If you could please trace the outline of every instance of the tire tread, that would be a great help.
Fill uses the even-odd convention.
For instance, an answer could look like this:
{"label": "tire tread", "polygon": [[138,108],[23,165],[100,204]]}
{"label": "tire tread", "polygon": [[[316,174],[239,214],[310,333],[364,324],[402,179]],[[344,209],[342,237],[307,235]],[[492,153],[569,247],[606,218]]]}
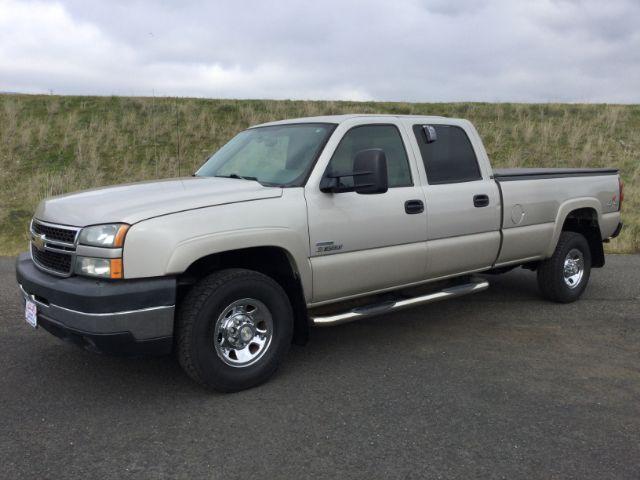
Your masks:
{"label": "tire tread", "polygon": [[[201,280],[189,291],[181,303],[178,314],[177,343],[177,355],[179,363],[185,372],[194,380],[203,385],[211,387],[205,379],[193,357],[195,351],[193,331],[199,313],[208,299],[225,284],[235,281],[249,278],[253,281],[261,281],[281,291],[286,296],[280,285],[269,277],[256,271],[238,268],[231,268],[214,272]],[[219,391],[234,391],[239,390],[232,386],[217,385],[213,388]]]}
{"label": "tire tread", "polygon": [[[568,231],[563,231],[560,236],[555,250],[551,257],[541,262],[537,270],[537,280],[539,289],[544,298],[559,303],[568,303],[578,299],[586,287],[589,277],[591,260],[587,240],[579,233]],[[584,285],[579,286],[576,295],[567,289],[562,278],[558,273],[564,268],[564,259],[571,245],[583,243],[582,249],[585,260],[585,273],[583,279]]]}

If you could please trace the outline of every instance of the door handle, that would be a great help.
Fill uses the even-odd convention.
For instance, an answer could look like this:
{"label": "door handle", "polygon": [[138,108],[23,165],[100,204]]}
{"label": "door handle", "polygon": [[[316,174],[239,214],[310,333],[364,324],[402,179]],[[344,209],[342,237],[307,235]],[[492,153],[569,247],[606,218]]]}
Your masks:
{"label": "door handle", "polygon": [[405,212],[408,214],[419,214],[423,212],[424,212],[424,203],[420,200],[409,200],[404,203],[405,208]]}
{"label": "door handle", "polygon": [[485,207],[489,205],[489,199],[488,195],[484,194],[478,194],[473,197],[474,206],[478,208]]}

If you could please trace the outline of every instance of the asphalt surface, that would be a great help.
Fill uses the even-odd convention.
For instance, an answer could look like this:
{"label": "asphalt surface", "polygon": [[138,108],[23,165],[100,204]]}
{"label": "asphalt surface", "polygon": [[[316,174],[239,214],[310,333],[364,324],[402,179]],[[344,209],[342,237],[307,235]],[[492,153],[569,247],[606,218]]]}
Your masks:
{"label": "asphalt surface", "polygon": [[13,259],[0,259],[0,479],[119,478],[368,478],[548,478],[640,479],[640,256],[610,256],[604,269],[595,270],[584,298],[570,306],[548,303],[539,298],[533,273],[521,270],[490,278],[493,286],[487,292],[361,322],[314,331],[307,347],[293,347],[283,367],[269,383],[249,391],[228,395],[207,393],[183,374],[173,357],[129,359],[98,356],[61,342],[41,329],[35,331],[24,323],[20,297],[14,283]]}

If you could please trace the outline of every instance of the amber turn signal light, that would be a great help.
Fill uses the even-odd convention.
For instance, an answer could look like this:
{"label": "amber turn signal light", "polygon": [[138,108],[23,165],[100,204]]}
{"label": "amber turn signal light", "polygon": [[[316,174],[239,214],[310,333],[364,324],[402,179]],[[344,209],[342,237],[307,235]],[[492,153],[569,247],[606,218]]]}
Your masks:
{"label": "amber turn signal light", "polygon": [[114,241],[114,247],[116,247],[121,248],[123,245],[125,236],[129,228],[129,225],[123,224],[121,224],[116,234]]}
{"label": "amber turn signal light", "polygon": [[123,277],[122,264],[122,259],[120,258],[116,258],[114,259],[110,259],[110,278],[113,279],[120,279]]}

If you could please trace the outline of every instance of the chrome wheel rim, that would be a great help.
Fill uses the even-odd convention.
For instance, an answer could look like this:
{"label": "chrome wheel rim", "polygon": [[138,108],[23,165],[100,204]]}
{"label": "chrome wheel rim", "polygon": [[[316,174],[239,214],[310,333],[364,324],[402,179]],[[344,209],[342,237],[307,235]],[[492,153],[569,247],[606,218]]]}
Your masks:
{"label": "chrome wheel rim", "polygon": [[273,335],[273,321],[271,313],[264,303],[252,298],[245,298],[233,302],[224,309],[218,318],[215,325],[213,342],[216,353],[223,362],[233,367],[248,367],[261,359],[270,347]]}
{"label": "chrome wheel rim", "polygon": [[565,258],[563,271],[564,281],[567,286],[572,289],[576,288],[580,283],[584,275],[584,257],[581,251],[577,249],[571,249]]}

